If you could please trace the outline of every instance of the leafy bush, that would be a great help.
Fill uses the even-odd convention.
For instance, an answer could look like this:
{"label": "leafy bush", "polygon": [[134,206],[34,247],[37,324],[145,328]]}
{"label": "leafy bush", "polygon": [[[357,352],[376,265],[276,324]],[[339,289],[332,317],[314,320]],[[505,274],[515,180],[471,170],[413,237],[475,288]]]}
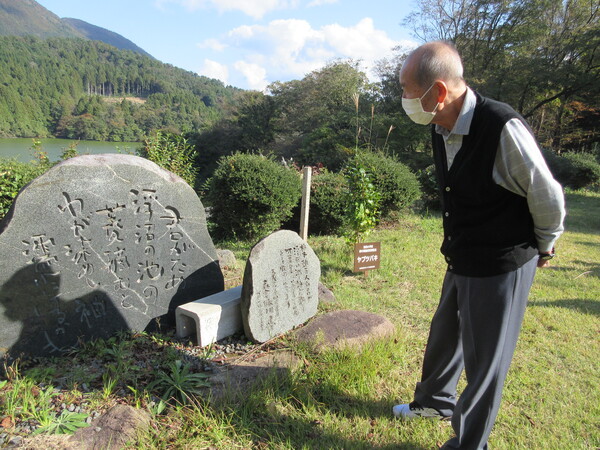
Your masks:
{"label": "leafy bush", "polygon": [[14,160],[0,159],[0,219],[6,215],[12,204],[15,197],[24,186],[32,180],[43,173],[49,166],[42,164],[22,163]]}
{"label": "leafy bush", "polygon": [[196,180],[197,170],[194,165],[194,160],[196,156],[196,151],[192,145],[188,144],[187,140],[183,136],[168,132],[162,132],[158,131],[152,136],[144,141],[144,146],[138,151],[139,155],[154,162],[163,168],[172,172],[184,179],[190,186],[194,187]]}
{"label": "leafy bush", "polygon": [[301,198],[301,181],[297,172],[282,166],[264,156],[238,153],[221,158],[213,175],[205,184],[205,199],[211,208],[210,219],[214,226],[214,234],[219,237],[233,237],[252,239],[262,237],[278,229],[285,220],[291,216],[293,208]]}
{"label": "leafy bush", "polygon": [[380,206],[382,197],[372,182],[370,174],[358,160],[354,159],[346,169],[345,174],[348,181],[348,205],[346,238],[351,243],[357,243],[362,241],[375,228],[379,221],[380,213]]}
{"label": "leafy bush", "polygon": [[548,165],[554,176],[564,187],[569,187],[573,189],[579,189],[589,187],[600,184],[600,164],[594,155],[587,153],[566,153],[561,156],[547,150],[543,152]]}
{"label": "leafy bush", "polygon": [[407,166],[388,156],[380,152],[361,152],[355,158],[365,169],[369,173],[376,190],[381,194],[381,200],[380,207],[382,216],[388,215],[394,211],[399,211],[412,205],[421,195],[420,185],[415,174],[411,172]]}
{"label": "leafy bush", "polygon": [[345,221],[346,212],[348,209],[348,184],[346,179],[342,174],[325,171],[312,176],[309,221],[309,232],[312,234],[335,234],[341,230]]}
{"label": "leafy bush", "polygon": [[570,168],[570,175],[565,182],[566,185],[574,189],[578,189],[600,184],[600,165],[592,154],[584,153],[567,153],[562,157],[567,160]]}
{"label": "leafy bush", "polygon": [[435,172],[435,167],[433,164],[419,171],[417,175],[420,186],[421,184],[422,195],[421,199],[424,207],[439,210],[441,206],[441,201],[439,193],[437,178]]}
{"label": "leafy bush", "polygon": [[300,147],[297,153],[298,162],[304,165],[311,165],[313,166],[321,164],[331,171],[339,171],[350,158],[354,151],[338,142],[340,138],[339,134],[333,133],[328,127],[321,127],[314,130],[303,139]]}

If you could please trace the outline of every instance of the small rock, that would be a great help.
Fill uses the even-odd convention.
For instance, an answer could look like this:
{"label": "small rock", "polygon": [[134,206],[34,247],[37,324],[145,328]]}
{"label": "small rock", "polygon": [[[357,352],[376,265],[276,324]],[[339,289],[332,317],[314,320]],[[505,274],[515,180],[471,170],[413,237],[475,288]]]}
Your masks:
{"label": "small rock", "polygon": [[333,303],[337,300],[336,299],[332,291],[325,286],[321,283],[319,281],[318,288],[318,297],[320,302],[323,303]]}
{"label": "small rock", "polygon": [[217,255],[221,269],[228,267],[231,268],[235,267],[236,261],[235,255],[231,250],[216,249]]}
{"label": "small rock", "polygon": [[20,445],[23,440],[23,437],[21,436],[15,436],[11,438],[8,443],[9,446],[16,446]]}
{"label": "small rock", "polygon": [[394,333],[395,329],[394,325],[385,317],[375,314],[362,311],[343,310],[328,313],[314,319],[304,327],[297,330],[295,334],[298,341],[312,344],[317,349],[336,347],[347,347],[360,348],[362,344],[372,339],[388,336]]}
{"label": "small rock", "polygon": [[115,450],[123,448],[125,443],[134,439],[137,434],[149,426],[150,416],[148,412],[125,405],[116,405],[108,411],[99,419],[98,426],[94,428],[97,433],[90,433],[88,428],[80,428],[71,438],[71,442],[78,445],[83,448],[100,448],[108,450]]}

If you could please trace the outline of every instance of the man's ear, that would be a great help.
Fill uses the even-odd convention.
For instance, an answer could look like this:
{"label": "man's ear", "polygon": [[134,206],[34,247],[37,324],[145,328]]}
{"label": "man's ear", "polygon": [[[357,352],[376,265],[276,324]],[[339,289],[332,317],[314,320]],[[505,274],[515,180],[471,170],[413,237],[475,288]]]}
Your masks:
{"label": "man's ear", "polygon": [[436,98],[436,102],[442,105],[444,101],[447,97],[448,93],[448,88],[445,82],[441,80],[436,80],[433,87],[437,88],[438,93]]}

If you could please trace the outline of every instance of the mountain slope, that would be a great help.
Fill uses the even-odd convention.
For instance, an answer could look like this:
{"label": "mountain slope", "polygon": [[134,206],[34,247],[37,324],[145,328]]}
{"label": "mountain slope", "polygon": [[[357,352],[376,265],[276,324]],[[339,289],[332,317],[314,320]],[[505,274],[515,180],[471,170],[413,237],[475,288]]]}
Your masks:
{"label": "mountain slope", "polygon": [[83,38],[83,35],[68,24],[64,22],[57,16],[33,0],[0,0],[0,35],[15,35],[20,36],[31,35],[42,38],[51,37],[76,37]]}
{"label": "mountain slope", "polygon": [[120,49],[131,50],[140,54],[151,57],[148,53],[126,38],[112,31],[88,23],[78,19],[69,18],[61,19],[53,13],[45,8],[34,0],[0,0],[0,35],[13,36],[33,36],[41,38],[57,37],[78,38],[101,41]]}
{"label": "mountain slope", "polygon": [[0,133],[0,137],[36,137],[52,136],[79,139],[125,141],[140,141],[158,129],[178,132],[204,129],[217,121],[230,106],[239,89],[224,86],[222,82],[197,75],[134,52],[118,49],[108,44],[94,40],[50,37],[45,39],[32,36],[0,36]]}
{"label": "mountain slope", "polygon": [[120,49],[130,50],[152,58],[151,55],[131,41],[119,34],[98,26],[89,23],[79,19],[71,18],[63,18],[62,21],[69,25],[89,39],[101,41]]}

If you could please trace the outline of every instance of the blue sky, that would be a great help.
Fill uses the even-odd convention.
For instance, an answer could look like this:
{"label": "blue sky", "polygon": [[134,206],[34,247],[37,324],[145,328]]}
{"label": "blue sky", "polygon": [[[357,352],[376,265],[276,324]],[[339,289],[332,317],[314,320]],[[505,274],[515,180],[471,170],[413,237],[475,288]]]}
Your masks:
{"label": "blue sky", "polygon": [[399,45],[408,48],[416,44],[410,30],[402,25],[402,21],[417,5],[415,0],[235,0],[37,0],[41,5],[60,17],[73,17],[121,34],[161,61],[203,75],[219,79],[226,84],[246,89],[262,90],[271,82],[298,79],[336,59],[352,58],[361,61],[362,67],[369,75],[374,62],[392,54],[392,48]]}

